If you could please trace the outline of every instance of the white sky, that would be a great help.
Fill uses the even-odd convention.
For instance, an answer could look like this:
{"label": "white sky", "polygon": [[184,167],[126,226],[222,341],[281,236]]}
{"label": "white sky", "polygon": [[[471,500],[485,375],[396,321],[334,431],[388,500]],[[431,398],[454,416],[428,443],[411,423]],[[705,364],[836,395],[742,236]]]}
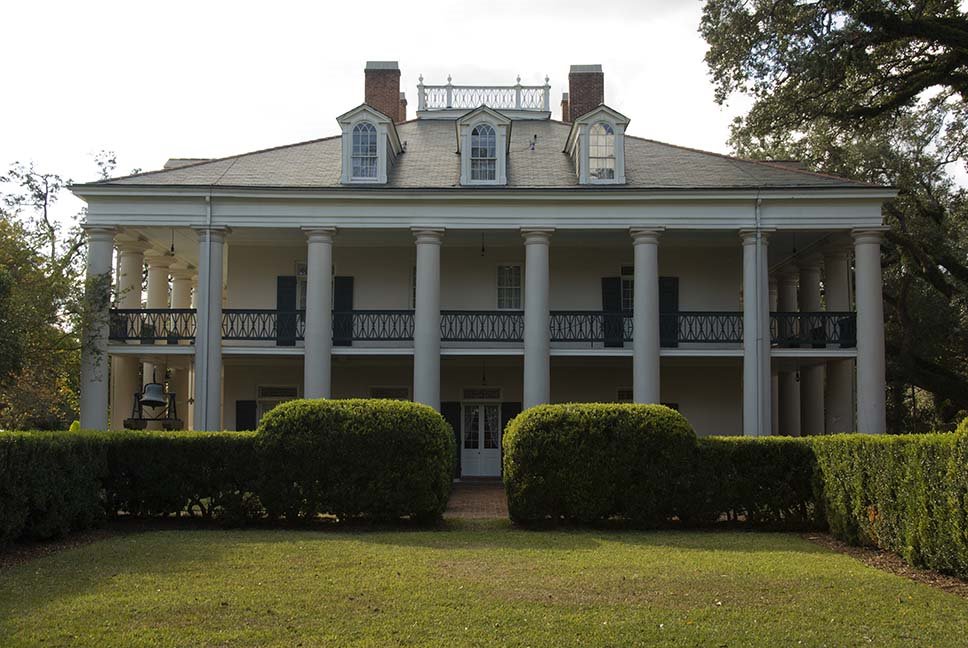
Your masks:
{"label": "white sky", "polygon": [[[605,74],[605,102],[630,117],[630,134],[725,153],[729,122],[749,105],[742,100],[725,110],[716,105],[703,58],[706,47],[697,31],[701,10],[700,0],[613,0],[601,5],[565,0],[494,1],[436,0],[355,3],[273,1],[116,2],[100,1],[2,0],[0,14],[0,171],[15,161],[31,162],[79,182],[96,178],[93,155],[103,148],[117,152],[119,173],[159,168],[168,157],[218,157],[337,134],[336,116],[362,102],[365,60],[398,60],[402,71],[401,86],[409,98],[408,117],[416,110],[416,82],[421,73],[428,84],[444,83],[450,73],[455,84],[512,84],[519,73],[524,84],[541,84],[550,75],[553,117],[557,119],[570,63],[602,63]],[[70,196],[58,207],[61,216],[77,212],[82,203]]]}

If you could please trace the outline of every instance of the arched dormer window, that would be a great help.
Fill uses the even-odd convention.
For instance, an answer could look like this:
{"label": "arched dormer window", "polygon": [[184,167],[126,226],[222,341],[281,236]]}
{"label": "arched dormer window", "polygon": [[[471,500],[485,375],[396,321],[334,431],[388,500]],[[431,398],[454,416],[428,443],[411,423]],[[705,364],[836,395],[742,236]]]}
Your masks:
{"label": "arched dormer window", "polygon": [[479,124],[472,129],[471,140],[471,179],[477,181],[492,181],[496,179],[497,169],[497,138],[494,128],[487,124]]}
{"label": "arched dormer window", "polygon": [[613,180],[615,176],[616,159],[615,154],[615,135],[612,126],[603,122],[598,122],[592,126],[589,132],[589,177],[598,180]]}
{"label": "arched dormer window", "polygon": [[377,178],[378,156],[378,141],[376,128],[370,122],[361,122],[352,129],[352,178]]}

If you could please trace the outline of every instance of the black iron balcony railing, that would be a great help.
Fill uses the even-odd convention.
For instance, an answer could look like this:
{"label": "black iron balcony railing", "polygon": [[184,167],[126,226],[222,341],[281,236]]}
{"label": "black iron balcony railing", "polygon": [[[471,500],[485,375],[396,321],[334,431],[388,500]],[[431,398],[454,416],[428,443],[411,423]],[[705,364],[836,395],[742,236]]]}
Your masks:
{"label": "black iron balcony railing", "polygon": [[447,342],[522,342],[524,333],[524,311],[489,311],[447,310],[441,312],[441,340]]}
{"label": "black iron balcony railing", "polygon": [[837,345],[843,348],[856,348],[856,314],[851,312],[822,311],[824,312],[771,312],[771,338],[774,345],[785,348],[824,348],[830,345]]}
{"label": "black iron balcony railing", "polygon": [[[783,348],[856,347],[856,316],[854,312],[773,312],[769,318],[772,346]],[[736,311],[682,311],[659,314],[660,346],[669,348],[684,344],[743,344],[743,313]],[[172,343],[194,339],[196,331],[195,309],[112,309],[110,313],[110,336],[112,340]],[[633,340],[633,320],[631,312],[575,311],[551,311],[549,333],[551,342],[599,344],[620,347]],[[281,346],[292,345],[305,337],[305,311],[280,311],[273,309],[224,309],[222,317],[222,339],[236,341],[272,341]],[[441,341],[475,343],[489,342],[521,343],[524,336],[524,311],[475,311],[448,310],[440,312]],[[413,341],[415,313],[411,310],[355,310],[333,313],[333,340],[335,345],[348,345],[358,341]]]}
{"label": "black iron balcony railing", "polygon": [[194,340],[196,328],[195,309],[111,309],[109,320],[109,337],[114,340],[139,340],[149,345],[159,341],[174,343],[184,340]]}

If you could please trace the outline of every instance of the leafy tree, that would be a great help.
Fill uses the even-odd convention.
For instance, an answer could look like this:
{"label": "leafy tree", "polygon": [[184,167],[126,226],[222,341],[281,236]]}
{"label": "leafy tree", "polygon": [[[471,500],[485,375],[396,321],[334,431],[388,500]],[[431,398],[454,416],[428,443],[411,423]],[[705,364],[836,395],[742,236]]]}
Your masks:
{"label": "leafy tree", "polygon": [[796,158],[817,170],[897,187],[898,197],[884,206],[885,222],[891,226],[883,246],[884,288],[888,358],[888,427],[897,432],[949,426],[968,409],[968,209],[965,190],[954,181],[951,167],[968,159],[965,123],[968,75],[968,20],[955,2],[826,1],[802,3],[791,0],[707,0],[700,29],[710,46],[706,58],[715,82],[718,102],[725,102],[735,93],[747,93],[755,99],[749,113],[734,123],[730,142],[737,154],[757,158]]}

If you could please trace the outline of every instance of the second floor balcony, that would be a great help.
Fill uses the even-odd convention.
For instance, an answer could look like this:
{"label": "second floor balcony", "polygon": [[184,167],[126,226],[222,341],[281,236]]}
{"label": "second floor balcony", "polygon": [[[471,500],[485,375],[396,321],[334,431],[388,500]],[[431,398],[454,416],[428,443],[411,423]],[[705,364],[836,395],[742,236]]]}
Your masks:
{"label": "second floor balcony", "polygon": [[[777,348],[856,348],[856,321],[854,312],[816,312],[774,312],[770,314],[771,344]],[[443,345],[462,347],[514,347],[522,344],[524,335],[524,310],[442,310],[440,314],[440,334]],[[549,313],[549,339],[555,347],[623,347],[632,343],[634,336],[632,313],[627,311],[553,310]],[[730,348],[743,345],[743,314],[739,311],[674,311],[659,314],[660,343],[661,347]],[[194,309],[112,309],[110,316],[110,338],[114,343],[179,344],[193,343],[196,332],[196,313]],[[305,338],[305,310],[294,310],[225,308],[222,313],[222,337],[223,341],[297,347]],[[357,310],[333,312],[333,345],[340,346],[391,344],[404,347],[412,343],[414,332],[414,310],[393,310]]]}

